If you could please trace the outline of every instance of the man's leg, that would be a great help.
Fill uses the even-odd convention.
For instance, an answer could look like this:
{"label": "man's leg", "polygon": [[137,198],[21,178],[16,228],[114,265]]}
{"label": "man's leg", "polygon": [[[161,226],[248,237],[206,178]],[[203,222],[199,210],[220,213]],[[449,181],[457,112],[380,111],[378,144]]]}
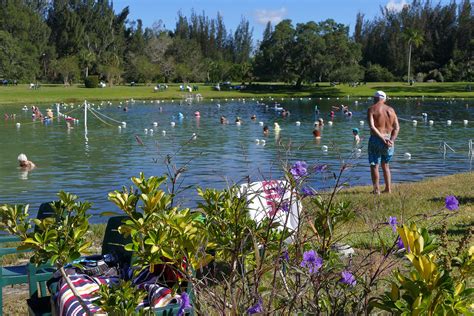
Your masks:
{"label": "man's leg", "polygon": [[389,165],[389,163],[382,162],[382,164],[381,164],[383,172],[385,184],[385,190],[382,192],[387,193],[391,193],[391,173]]}
{"label": "man's leg", "polygon": [[380,193],[379,184],[379,168],[378,164],[371,164],[370,166],[372,182],[373,184],[373,192],[374,194],[378,194]]}

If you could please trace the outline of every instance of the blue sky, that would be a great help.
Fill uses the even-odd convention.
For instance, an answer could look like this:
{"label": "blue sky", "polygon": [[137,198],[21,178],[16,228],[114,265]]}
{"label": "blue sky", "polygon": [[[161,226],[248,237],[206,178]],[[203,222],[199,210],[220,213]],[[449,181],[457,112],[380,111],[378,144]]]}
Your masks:
{"label": "blue sky", "polygon": [[[158,20],[162,20],[167,29],[174,29],[178,10],[188,17],[193,9],[200,14],[203,10],[209,16],[215,17],[219,11],[223,17],[227,29],[235,30],[242,16],[248,19],[254,30],[254,39],[260,39],[262,35],[266,22],[270,20],[274,24],[285,18],[291,19],[294,23],[311,21],[320,21],[330,18],[350,26],[352,31],[355,23],[355,17],[358,12],[364,13],[367,18],[372,18],[380,14],[380,8],[387,6],[394,10],[399,10],[411,0],[180,0],[114,0],[114,9],[118,11],[126,6],[130,7],[130,18],[133,20],[141,18],[145,26],[150,26]],[[447,3],[451,0],[442,0],[441,3]]]}

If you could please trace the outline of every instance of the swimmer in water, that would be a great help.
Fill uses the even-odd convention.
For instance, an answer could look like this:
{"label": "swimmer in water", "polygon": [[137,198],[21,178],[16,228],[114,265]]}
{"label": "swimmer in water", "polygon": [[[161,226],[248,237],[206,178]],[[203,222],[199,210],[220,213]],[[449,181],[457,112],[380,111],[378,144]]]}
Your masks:
{"label": "swimmer in water", "polygon": [[318,123],[320,127],[324,126],[324,120],[321,118],[319,118],[318,121]]}
{"label": "swimmer in water", "polygon": [[321,139],[321,131],[318,129],[314,129],[313,131],[313,135],[315,138],[316,139]]}
{"label": "swimmer in water", "polygon": [[226,117],[225,116],[221,116],[220,121],[221,124],[228,124],[228,121]]}
{"label": "swimmer in water", "polygon": [[263,132],[264,136],[268,136],[269,132],[269,127],[268,126],[264,126],[263,128]]}
{"label": "swimmer in water", "polygon": [[25,154],[21,153],[18,157],[19,167],[20,165],[21,169],[29,171],[30,170],[34,169],[36,166],[33,162],[28,160]]}
{"label": "swimmer in water", "polygon": [[251,116],[251,120],[254,121],[257,119],[256,115],[255,114]]}
{"label": "swimmer in water", "polygon": [[360,142],[359,129],[357,128],[353,128],[352,130],[353,138],[353,142],[355,146],[359,144]]}

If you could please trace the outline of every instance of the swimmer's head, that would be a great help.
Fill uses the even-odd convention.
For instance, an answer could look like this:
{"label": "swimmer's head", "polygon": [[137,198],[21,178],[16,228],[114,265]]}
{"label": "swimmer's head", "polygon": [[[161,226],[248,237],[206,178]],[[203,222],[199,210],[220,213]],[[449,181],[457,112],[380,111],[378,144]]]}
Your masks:
{"label": "swimmer's head", "polygon": [[28,161],[27,156],[25,154],[21,153],[18,157],[19,158],[17,158],[19,162],[24,162]]}
{"label": "swimmer's head", "polygon": [[353,128],[352,130],[353,134],[358,135],[359,133],[359,129],[357,128]]}

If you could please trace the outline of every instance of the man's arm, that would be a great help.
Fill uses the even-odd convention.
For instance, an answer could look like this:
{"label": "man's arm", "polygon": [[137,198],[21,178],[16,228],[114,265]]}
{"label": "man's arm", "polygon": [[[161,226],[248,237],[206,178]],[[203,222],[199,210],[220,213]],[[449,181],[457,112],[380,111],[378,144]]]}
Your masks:
{"label": "man's arm", "polygon": [[399,131],[399,123],[398,118],[395,111],[392,108],[392,112],[394,116],[392,127],[393,128],[391,134],[390,141],[391,141],[393,145],[393,141],[394,143],[396,139],[397,139]]}

